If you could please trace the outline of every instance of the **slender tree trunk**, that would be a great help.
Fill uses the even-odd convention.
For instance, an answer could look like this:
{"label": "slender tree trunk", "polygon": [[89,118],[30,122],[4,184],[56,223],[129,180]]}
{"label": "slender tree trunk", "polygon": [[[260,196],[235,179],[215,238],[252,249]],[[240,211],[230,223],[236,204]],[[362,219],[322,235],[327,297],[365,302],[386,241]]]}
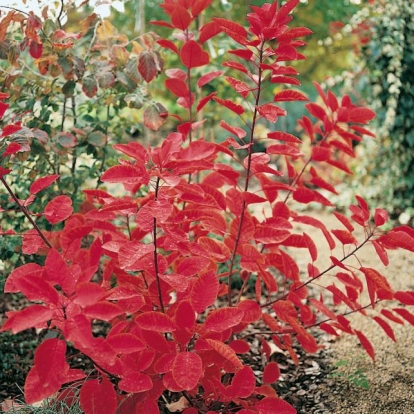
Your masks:
{"label": "slender tree trunk", "polygon": [[144,0],[136,0],[136,9],[135,28],[135,32],[139,34],[141,34],[145,33],[145,4]]}

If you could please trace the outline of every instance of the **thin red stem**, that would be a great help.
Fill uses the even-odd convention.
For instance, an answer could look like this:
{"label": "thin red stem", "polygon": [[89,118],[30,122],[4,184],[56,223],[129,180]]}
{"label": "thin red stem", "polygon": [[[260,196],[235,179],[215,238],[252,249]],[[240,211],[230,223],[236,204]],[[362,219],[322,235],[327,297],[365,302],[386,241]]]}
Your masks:
{"label": "thin red stem", "polygon": [[[153,223],[153,234],[154,256],[154,262],[155,274],[157,286],[158,294],[161,310],[165,314],[165,310],[162,297],[161,283],[159,275],[158,257],[157,250],[157,220],[154,216]],[[158,196],[160,178],[158,177],[156,182],[155,189],[155,200],[157,200]]]}
{"label": "thin red stem", "polygon": [[33,227],[37,232],[44,242],[49,248],[53,247],[48,240],[36,223],[31,216],[29,212],[26,207],[21,205],[19,200],[5,180],[4,177],[0,177],[0,180],[6,188],[9,193],[20,209],[29,221]]}
{"label": "thin red stem", "polygon": [[[258,69],[258,83],[257,92],[251,127],[250,128],[250,145],[248,149],[245,184],[244,191],[248,191],[251,175],[252,149],[254,138],[255,127],[258,119],[258,114],[257,107],[259,106],[262,84],[262,70],[259,64]],[[246,207],[247,205],[245,200],[243,200],[238,228],[230,262],[228,281],[228,305],[232,307],[232,298],[231,287],[233,271],[237,251],[239,244],[246,211]],[[260,48],[259,61],[261,63],[263,59],[263,53],[264,43],[263,41]]]}

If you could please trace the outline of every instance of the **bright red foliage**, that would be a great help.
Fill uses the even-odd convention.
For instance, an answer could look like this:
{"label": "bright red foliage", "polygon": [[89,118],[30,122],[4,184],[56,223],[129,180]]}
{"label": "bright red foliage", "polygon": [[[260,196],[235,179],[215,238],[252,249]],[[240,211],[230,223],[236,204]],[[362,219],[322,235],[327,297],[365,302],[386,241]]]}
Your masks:
{"label": "bright red foliage", "polygon": [[[307,103],[308,115],[298,121],[311,148],[310,154],[302,146],[302,138],[276,129],[278,119],[287,113],[273,102],[304,101],[308,98],[288,85],[300,85],[296,70],[284,63],[305,58],[296,50],[306,43],[297,40],[312,33],[308,28],[290,27],[291,13],[299,0],[290,0],[280,7],[277,2],[251,7],[247,28],[223,18],[216,18],[196,32],[191,32],[194,21],[212,0],[166,0],[161,5],[169,19],[154,24],[177,30],[176,40],[160,39],[158,45],[179,56],[183,67],[167,69],[165,86],[189,116],[157,146],[149,149],[136,142],[114,145],[124,158],[101,175],[102,182],[122,184],[129,195],[116,197],[103,190],[84,190],[91,207],[87,213],[74,213],[70,197],[59,195],[46,205],[42,216],[52,225],[64,222],[63,229],[42,232],[37,224],[24,237],[23,248],[26,253],[46,253],[45,265],[27,264],[15,269],[6,281],[5,292],[21,292],[31,301],[42,302],[9,314],[1,330],[16,332],[33,327],[56,329],[62,339],[48,339],[39,346],[24,388],[28,403],[50,396],[68,382],[80,386],[80,401],[85,414],[114,414],[118,408],[156,413],[162,393],[183,393],[195,405],[183,412],[210,412],[238,407],[241,413],[294,414],[297,410],[276,396],[269,384],[279,380],[280,370],[276,362],[265,362],[262,378],[256,378],[252,368],[244,363],[243,354],[250,352],[250,345],[243,337],[243,331],[251,324],[262,321],[273,334],[260,334],[264,359],[269,360],[271,340],[298,363],[292,341],[297,341],[307,352],[316,352],[319,347],[309,328],[316,327],[337,336],[341,331],[356,336],[372,359],[376,358],[371,344],[362,332],[353,329],[348,319],[323,301],[323,296],[332,296],[334,305],[345,304],[353,313],[371,307],[379,301],[396,299],[402,306],[383,310],[372,317],[392,340],[396,340],[391,325],[378,314],[393,322],[414,324],[414,316],[403,305],[414,305],[414,292],[394,292],[384,276],[371,267],[349,268],[345,262],[367,243],[372,243],[382,263],[388,264],[387,250],[401,248],[413,251],[414,230],[404,225],[387,233],[379,229],[389,218],[383,209],[376,209],[372,222],[368,203],[360,196],[351,208],[351,219],[335,212],[341,229],[328,230],[322,221],[295,211],[293,201],[304,204],[314,202],[332,207],[327,194],[337,192],[322,176],[321,165],[348,172],[347,159],[355,156],[352,143],[371,133],[362,127],[375,117],[374,111],[353,104],[348,96],[340,99],[315,84],[322,103]],[[211,61],[204,42],[217,35],[230,37],[238,45],[224,65],[233,74],[224,78],[239,96],[235,98],[222,97],[216,91],[207,95],[202,88],[224,74],[204,67]],[[222,121],[220,125],[230,136],[220,144],[203,139],[201,117],[207,103],[220,111],[230,110],[242,120],[237,126]],[[296,223],[319,229],[325,237],[332,265],[319,271],[315,263],[321,253],[308,233],[295,231]],[[66,341],[92,360],[96,370],[87,374],[71,368],[66,360]],[[29,189],[32,198],[59,178],[54,175],[38,178]],[[306,269],[300,269],[285,247],[305,249],[309,262]],[[330,273],[329,284],[318,299],[312,298],[309,286]],[[30,53],[36,58],[43,53],[32,18]],[[138,69],[148,83],[157,73],[142,55]],[[288,87],[275,94],[270,102],[264,101],[263,90],[273,82]],[[248,208],[256,203],[271,207],[267,219],[251,213]],[[109,327],[103,336],[94,336],[91,323],[104,320]],[[266,137],[257,137],[255,127],[263,120],[273,124]],[[262,138],[273,140],[264,152],[253,153],[253,143]],[[156,115],[146,113],[146,124],[162,123],[161,108]],[[10,124],[4,127],[0,138],[5,139],[22,126]],[[338,242],[347,248],[347,254],[337,258],[332,251]],[[367,236],[361,241],[354,232],[355,223],[364,228]],[[243,283],[236,295],[232,280],[239,275]],[[366,285],[371,303],[359,303]],[[0,179],[5,186],[8,169],[0,167]],[[193,75],[194,67],[206,70],[201,77]],[[21,206],[28,218],[27,199]],[[0,115],[7,111],[7,104],[1,104]],[[241,160],[237,167],[231,162]]]}

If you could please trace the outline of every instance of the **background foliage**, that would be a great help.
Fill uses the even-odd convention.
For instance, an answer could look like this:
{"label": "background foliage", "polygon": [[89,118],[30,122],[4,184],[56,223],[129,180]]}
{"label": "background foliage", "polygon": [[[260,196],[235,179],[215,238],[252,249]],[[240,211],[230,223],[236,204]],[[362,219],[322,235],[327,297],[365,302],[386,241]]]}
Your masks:
{"label": "background foliage", "polygon": [[413,217],[414,197],[414,118],[413,114],[414,100],[414,3],[402,0],[390,2],[377,2],[366,22],[370,25],[370,42],[362,47],[360,58],[366,64],[367,74],[365,91],[372,106],[377,111],[377,140],[366,144],[365,151],[369,156],[357,169],[357,174],[365,179],[361,182],[366,187],[365,194],[377,203],[382,203],[389,206],[397,216],[406,210]]}
{"label": "background foliage", "polygon": [[343,37],[347,37],[354,52],[348,55],[351,60],[350,69],[331,78],[326,79],[326,84],[365,100],[378,113],[372,127],[377,136],[375,140],[365,141],[358,145],[356,149],[361,157],[361,161],[353,165],[354,176],[346,179],[341,189],[340,203],[346,205],[357,194],[363,194],[375,205],[386,205],[393,217],[404,224],[411,222],[414,215],[414,119],[412,112],[414,95],[413,81],[414,77],[412,45],[414,40],[414,3],[401,0],[394,2],[376,0],[362,8],[352,17],[347,25],[338,24],[337,29],[341,31]]}

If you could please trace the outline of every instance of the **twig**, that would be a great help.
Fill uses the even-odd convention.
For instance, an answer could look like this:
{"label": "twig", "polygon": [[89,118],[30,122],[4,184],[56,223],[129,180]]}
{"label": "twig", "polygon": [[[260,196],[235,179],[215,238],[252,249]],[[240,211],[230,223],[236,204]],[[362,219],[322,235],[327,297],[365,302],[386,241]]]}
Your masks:
{"label": "twig", "polygon": [[49,248],[53,248],[53,247],[48,240],[41,230],[32,218],[29,213],[29,212],[26,207],[21,205],[20,202],[10,187],[5,180],[4,177],[0,177],[0,180],[6,188],[9,193],[20,209],[26,217],[37,232],[44,242]]}

